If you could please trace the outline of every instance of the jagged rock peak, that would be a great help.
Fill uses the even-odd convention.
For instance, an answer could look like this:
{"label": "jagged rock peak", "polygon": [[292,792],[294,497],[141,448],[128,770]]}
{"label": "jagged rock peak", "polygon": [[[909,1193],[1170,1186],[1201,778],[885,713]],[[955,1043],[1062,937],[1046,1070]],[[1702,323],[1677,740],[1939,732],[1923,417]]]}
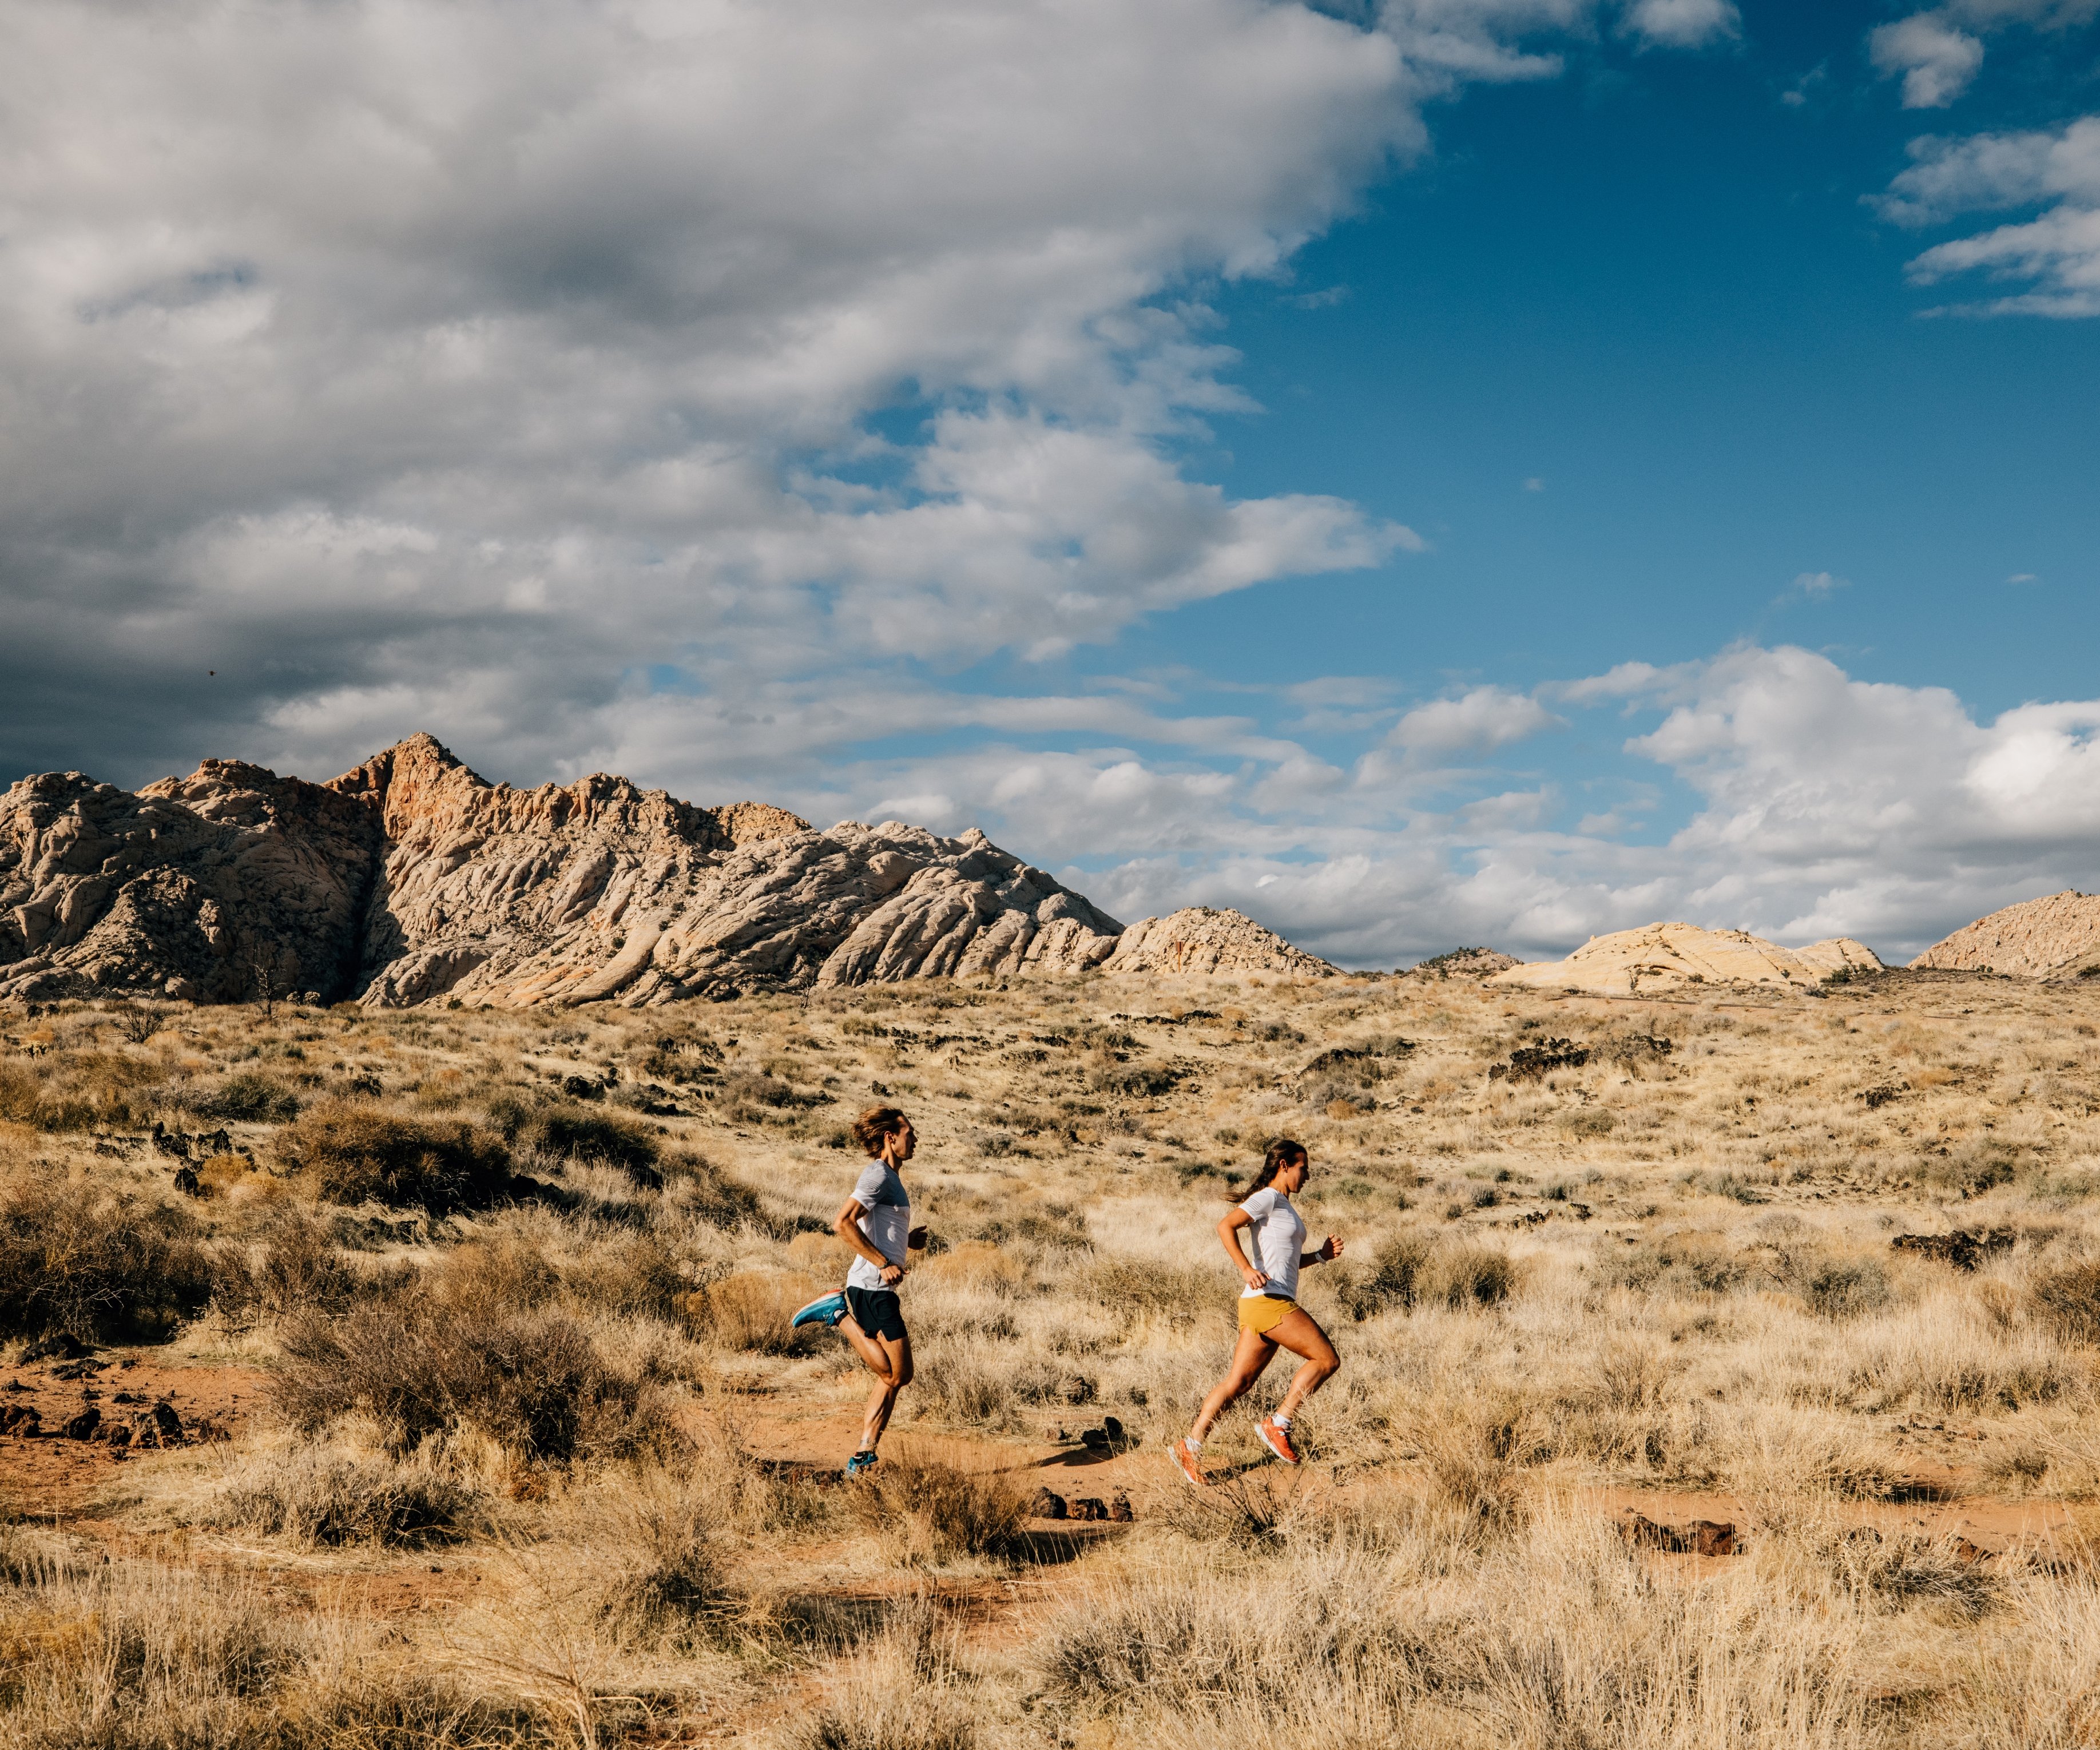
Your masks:
{"label": "jagged rock peak", "polygon": [[233,1001],[258,994],[258,983],[386,1007],[442,999],[506,1007],[609,1000],[640,1005],[756,989],[797,990],[931,976],[998,977],[1087,972],[1332,971],[1238,913],[1195,908],[1125,929],[1114,918],[973,830],[951,840],[897,822],[814,830],[793,813],[755,801],[703,808],[605,774],[524,791],[483,779],[428,734],[417,734],[323,785],[219,759],[131,794],[73,773],[24,778],[0,800],[0,997],[132,993]]}
{"label": "jagged rock peak", "polygon": [[810,828],[807,820],[768,804],[748,801],[710,808],[686,804],[660,790],[642,790],[624,778],[599,773],[566,786],[550,783],[525,791],[483,779],[427,733],[418,733],[380,752],[326,785],[330,791],[367,800],[379,810],[387,838],[396,842],[465,831],[591,830],[611,827],[673,832],[692,843],[720,849]]}
{"label": "jagged rock peak", "polygon": [[1710,931],[1679,922],[1659,923],[1595,937],[1564,960],[1515,966],[1487,981],[1491,985],[1615,995],[1652,994],[1696,985],[1752,985],[1811,986],[1842,969],[1879,970],[1882,964],[1869,949],[1847,937],[1832,938],[1791,950],[1741,930]]}
{"label": "jagged rock peak", "polygon": [[2003,975],[2039,979],[2080,976],[2100,963],[2100,897],[2071,889],[2003,908],[1953,932],[1910,963],[1918,968],[1992,971]]}

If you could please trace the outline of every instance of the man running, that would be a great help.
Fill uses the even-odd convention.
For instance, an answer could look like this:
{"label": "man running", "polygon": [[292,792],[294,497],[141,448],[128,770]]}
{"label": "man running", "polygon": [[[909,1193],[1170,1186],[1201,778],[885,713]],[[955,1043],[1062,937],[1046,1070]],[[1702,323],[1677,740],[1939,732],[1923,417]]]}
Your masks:
{"label": "man running", "polygon": [[[1304,1145],[1288,1138],[1270,1142],[1252,1192],[1220,1220],[1217,1229],[1225,1251],[1246,1285],[1238,1301],[1239,1338],[1227,1374],[1204,1401],[1189,1435],[1175,1444],[1171,1453],[1186,1478],[1200,1487],[1207,1483],[1199,1462],[1203,1441],[1224,1410],[1255,1384],[1281,1347],[1304,1359],[1277,1413],[1257,1425],[1257,1436],[1275,1456],[1290,1466],[1301,1461],[1289,1435],[1294,1415],[1304,1402],[1339,1369],[1339,1360],[1326,1333],[1295,1299],[1299,1268],[1340,1256],[1343,1244],[1331,1234],[1316,1251],[1302,1251],[1308,1230],[1289,1200],[1309,1177],[1309,1158]],[[1242,1230],[1251,1232],[1255,1262],[1250,1262],[1241,1245]]]}
{"label": "man running", "polygon": [[845,1468],[850,1477],[872,1468],[898,1392],[914,1378],[911,1346],[897,1289],[906,1272],[907,1251],[926,1245],[926,1229],[910,1227],[910,1201],[899,1170],[915,1153],[916,1135],[908,1118],[894,1106],[875,1106],[866,1109],[851,1126],[851,1135],[871,1158],[834,1221],[834,1232],[855,1254],[843,1292],[823,1297],[796,1313],[793,1326],[822,1321],[841,1330],[877,1381],[867,1404],[861,1444]]}

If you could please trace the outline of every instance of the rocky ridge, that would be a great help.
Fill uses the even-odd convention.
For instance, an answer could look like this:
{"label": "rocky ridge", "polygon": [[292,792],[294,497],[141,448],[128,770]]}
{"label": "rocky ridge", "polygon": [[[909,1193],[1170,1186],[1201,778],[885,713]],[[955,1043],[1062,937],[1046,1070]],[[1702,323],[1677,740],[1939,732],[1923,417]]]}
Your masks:
{"label": "rocky ridge", "polygon": [[1658,994],[1693,985],[1756,985],[1811,987],[1843,969],[1880,970],[1882,963],[1869,948],[1848,937],[1831,938],[1791,950],[1742,931],[1712,931],[1670,921],[1596,937],[1563,960],[1516,966],[1488,980],[1488,985],[1617,996]]}
{"label": "rocky ridge", "polygon": [[1914,967],[1948,970],[1989,971],[2011,976],[2039,979],[2081,976],[2100,967],[2100,897],[2067,890],[2001,909],[1951,933],[1911,962]]}
{"label": "rocky ridge", "polygon": [[508,1007],[611,1000],[638,1006],[759,989],[830,987],[927,976],[1003,977],[1083,972],[1333,972],[1240,914],[1198,907],[1124,928],[1082,897],[971,831],[951,840],[897,822],[814,829],[796,815],[758,803],[700,808],[604,774],[526,791],[484,781],[427,735],[416,735],[323,785],[222,760],[131,794],[72,772],[24,778],[0,799],[0,998],[130,993],[205,1001],[242,999],[271,987],[392,1007],[440,999]]}

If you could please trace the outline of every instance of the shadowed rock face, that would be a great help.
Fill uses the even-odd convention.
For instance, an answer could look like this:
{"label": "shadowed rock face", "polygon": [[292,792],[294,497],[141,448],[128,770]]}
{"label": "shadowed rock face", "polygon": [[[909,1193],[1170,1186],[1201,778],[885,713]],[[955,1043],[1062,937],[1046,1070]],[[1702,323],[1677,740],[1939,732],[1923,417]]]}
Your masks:
{"label": "shadowed rock face", "polygon": [[427,735],[417,735],[324,786],[218,760],[133,795],[70,773],[26,778],[0,799],[0,998],[130,993],[234,1001],[256,994],[258,955],[276,967],[280,986],[391,1007],[444,998],[509,1007],[610,999],[635,1006],[751,989],[850,985],[923,976],[1008,976],[1087,971],[1332,971],[1237,913],[1196,909],[1123,931],[1118,921],[973,831],[951,840],[899,822],[813,830],[798,817],[757,802],[704,809],[604,774],[523,791],[483,780]]}

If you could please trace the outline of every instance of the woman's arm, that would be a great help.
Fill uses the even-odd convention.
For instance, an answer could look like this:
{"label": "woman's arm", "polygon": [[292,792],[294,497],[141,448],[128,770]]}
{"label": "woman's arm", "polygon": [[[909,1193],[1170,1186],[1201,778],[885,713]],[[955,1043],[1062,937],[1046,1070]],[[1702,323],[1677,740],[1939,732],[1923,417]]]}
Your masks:
{"label": "woman's arm", "polygon": [[1339,1256],[1343,1250],[1343,1243],[1338,1236],[1329,1235],[1317,1250],[1303,1254],[1300,1259],[1301,1268],[1321,1262],[1330,1261]]}
{"label": "woman's arm", "polygon": [[885,1258],[867,1237],[860,1223],[864,1210],[857,1197],[849,1197],[834,1221],[834,1232],[861,1257],[877,1268],[885,1285],[892,1285],[901,1281],[904,1270]]}
{"label": "woman's arm", "polygon": [[1264,1272],[1248,1262],[1238,1237],[1238,1230],[1251,1228],[1252,1220],[1245,1210],[1236,1206],[1219,1222],[1217,1230],[1228,1255],[1251,1289],[1265,1289],[1269,1280]]}

